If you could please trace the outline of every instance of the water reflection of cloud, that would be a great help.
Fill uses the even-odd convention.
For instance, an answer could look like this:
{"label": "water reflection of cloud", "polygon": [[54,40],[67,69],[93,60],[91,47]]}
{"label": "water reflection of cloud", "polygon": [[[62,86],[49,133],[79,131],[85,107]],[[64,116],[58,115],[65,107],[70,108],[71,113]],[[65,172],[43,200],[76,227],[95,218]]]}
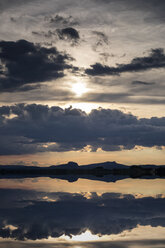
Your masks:
{"label": "water reflection of cloud", "polygon": [[8,242],[0,242],[0,248],[6,248],[10,247],[15,248],[59,248],[139,248],[143,247],[150,248],[161,248],[165,246],[165,240],[155,240],[151,239],[149,240],[143,240],[125,241],[119,242],[121,241],[109,242],[86,242],[68,243],[62,243],[64,242],[58,243],[53,243],[51,244],[42,242],[34,243],[36,244],[29,242],[28,243],[22,242],[14,242],[16,243]]}
{"label": "water reflection of cloud", "polygon": [[91,192],[97,192],[97,194],[101,194],[107,192],[118,192],[122,194],[137,194],[139,198],[141,194],[147,196],[154,196],[160,193],[160,192],[165,195],[164,180],[160,179],[149,180],[141,179],[127,179],[118,181],[115,183],[108,183],[100,181],[99,183],[92,180],[80,179],[76,182],[70,183],[68,181],[55,179],[45,178],[39,178],[37,182],[33,183],[31,178],[27,179],[24,179],[23,183],[15,179],[0,179],[0,188],[20,189],[32,190],[48,192],[66,192],[70,193]]}
{"label": "water reflection of cloud", "polygon": [[[132,195],[124,195],[112,193],[106,193],[99,196],[95,193],[92,193],[90,199],[81,194],[61,193],[49,193],[21,190],[0,190],[0,198],[2,203],[0,207],[0,237],[5,238],[13,238],[19,240],[26,240],[46,239],[49,237],[57,238],[63,235],[72,236],[81,234],[87,230],[90,230],[93,235],[104,235],[119,234],[126,230],[131,230],[138,225],[145,226],[149,225],[153,227],[161,226],[165,228],[165,198],[157,196],[156,198],[150,197],[136,198]],[[18,228],[13,230],[8,227],[11,225]]]}

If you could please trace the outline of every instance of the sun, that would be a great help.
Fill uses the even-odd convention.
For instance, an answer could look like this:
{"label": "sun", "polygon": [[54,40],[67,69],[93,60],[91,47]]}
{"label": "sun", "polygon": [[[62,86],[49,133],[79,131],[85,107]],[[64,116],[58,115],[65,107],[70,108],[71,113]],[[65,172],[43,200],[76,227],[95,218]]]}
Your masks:
{"label": "sun", "polygon": [[77,97],[79,97],[83,95],[84,93],[88,92],[88,90],[85,83],[81,82],[75,82],[77,83],[73,83],[71,90],[72,88],[72,92],[74,92]]}

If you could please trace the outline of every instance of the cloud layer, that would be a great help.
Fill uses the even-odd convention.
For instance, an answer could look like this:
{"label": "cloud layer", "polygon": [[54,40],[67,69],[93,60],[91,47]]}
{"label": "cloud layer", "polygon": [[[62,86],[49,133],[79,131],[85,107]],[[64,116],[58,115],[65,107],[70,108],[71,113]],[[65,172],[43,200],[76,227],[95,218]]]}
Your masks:
{"label": "cloud layer", "polygon": [[159,118],[154,117],[150,118],[137,119],[136,117],[130,114],[126,114],[118,110],[104,109],[94,109],[88,114],[79,109],[75,109],[69,108],[63,109],[57,106],[49,107],[45,105],[40,105],[32,104],[28,105],[22,104],[16,104],[18,105],[0,107],[1,121],[0,131],[1,141],[0,155],[21,154],[51,151],[65,151],[80,150],[90,145],[91,150],[94,151],[101,147],[104,151],[113,151],[125,149],[132,149],[136,146],[152,147],[155,146],[160,147],[165,145],[165,117]]}

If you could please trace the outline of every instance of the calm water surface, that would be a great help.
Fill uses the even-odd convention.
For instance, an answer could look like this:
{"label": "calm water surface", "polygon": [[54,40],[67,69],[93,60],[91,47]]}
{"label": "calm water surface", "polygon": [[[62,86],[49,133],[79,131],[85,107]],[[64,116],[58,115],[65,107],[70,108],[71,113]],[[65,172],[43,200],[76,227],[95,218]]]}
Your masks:
{"label": "calm water surface", "polygon": [[0,247],[7,248],[21,248],[46,247],[51,248],[56,247],[60,248],[65,247],[83,248],[84,247],[95,248],[100,247],[127,248],[139,248],[143,247],[154,248],[165,248],[165,179],[148,180],[142,179],[128,179],[120,180],[114,183],[82,179],[71,183],[65,180],[45,178],[37,178],[35,179],[0,179],[0,196],[1,200],[0,209]]}

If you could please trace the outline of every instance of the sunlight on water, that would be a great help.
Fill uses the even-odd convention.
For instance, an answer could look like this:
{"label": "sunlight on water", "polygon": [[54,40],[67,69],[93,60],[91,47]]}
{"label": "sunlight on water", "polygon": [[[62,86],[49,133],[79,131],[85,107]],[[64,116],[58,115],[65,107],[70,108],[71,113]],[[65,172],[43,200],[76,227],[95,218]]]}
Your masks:
{"label": "sunlight on water", "polygon": [[101,194],[105,192],[116,192],[130,194],[144,195],[153,196],[159,194],[165,195],[165,181],[162,179],[149,180],[141,179],[126,179],[115,182],[116,183],[110,182],[92,181],[84,179],[80,179],[76,182],[70,183],[65,180],[45,178],[37,178],[35,179],[10,179],[0,180],[0,188],[8,188],[33,189],[38,191],[59,192],[57,191],[66,192],[73,192],[71,193],[78,192],[76,193],[85,192],[93,192],[97,191],[98,194]]}

